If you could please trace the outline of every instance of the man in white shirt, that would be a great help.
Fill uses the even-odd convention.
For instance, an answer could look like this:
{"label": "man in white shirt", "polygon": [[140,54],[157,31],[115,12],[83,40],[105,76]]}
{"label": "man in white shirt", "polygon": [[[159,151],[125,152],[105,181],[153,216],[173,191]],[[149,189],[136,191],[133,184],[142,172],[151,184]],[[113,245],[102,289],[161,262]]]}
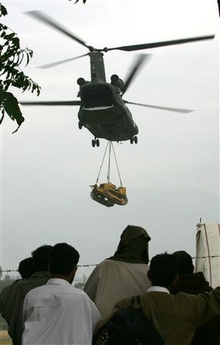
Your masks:
{"label": "man in white shirt", "polygon": [[71,285],[77,269],[77,265],[79,258],[79,254],[77,250],[71,246],[65,243],[59,243],[52,248],[49,268],[51,275],[46,285],[31,290],[25,297],[23,308],[23,321],[24,329],[22,337],[22,345],[56,345],[54,344],[65,345],[71,344],[80,345],[91,345],[93,332],[95,327],[101,316],[95,305],[90,299],[85,292],[75,288]]}

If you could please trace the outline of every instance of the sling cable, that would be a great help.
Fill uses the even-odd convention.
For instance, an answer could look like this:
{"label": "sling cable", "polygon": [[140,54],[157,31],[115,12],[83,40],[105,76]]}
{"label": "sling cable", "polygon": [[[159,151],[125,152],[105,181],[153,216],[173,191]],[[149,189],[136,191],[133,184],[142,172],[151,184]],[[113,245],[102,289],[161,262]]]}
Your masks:
{"label": "sling cable", "polygon": [[[120,205],[125,205],[129,202],[128,201],[126,193],[126,187],[123,187],[118,165],[113,144],[113,142],[108,140],[104,154],[99,171],[95,185],[91,185],[92,189],[90,195],[93,200],[107,207],[111,207],[115,205],[115,204]],[[120,183],[119,187],[110,182],[110,177],[111,163],[112,151],[113,153],[115,162],[117,169],[118,174]],[[107,152],[108,149],[108,161],[107,178],[107,182],[105,183],[101,183],[99,186],[98,184],[101,172],[105,159]]]}

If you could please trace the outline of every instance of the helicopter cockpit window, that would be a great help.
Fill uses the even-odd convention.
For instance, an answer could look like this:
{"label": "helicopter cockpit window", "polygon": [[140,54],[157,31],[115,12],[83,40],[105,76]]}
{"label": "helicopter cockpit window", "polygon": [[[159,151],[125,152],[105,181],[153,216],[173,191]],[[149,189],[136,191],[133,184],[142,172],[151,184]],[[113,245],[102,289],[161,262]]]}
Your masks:
{"label": "helicopter cockpit window", "polygon": [[88,108],[106,106],[112,106],[113,102],[112,90],[109,86],[105,84],[101,85],[100,84],[98,85],[86,85],[82,88],[81,92],[81,96],[82,102],[84,107]]}

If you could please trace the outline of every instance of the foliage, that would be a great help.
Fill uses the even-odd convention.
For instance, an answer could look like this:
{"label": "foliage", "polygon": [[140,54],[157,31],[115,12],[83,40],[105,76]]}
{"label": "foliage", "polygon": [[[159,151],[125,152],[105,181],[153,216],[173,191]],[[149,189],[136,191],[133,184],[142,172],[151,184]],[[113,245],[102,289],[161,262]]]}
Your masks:
{"label": "foliage", "polygon": [[[0,50],[1,54],[0,59],[0,73],[1,77],[0,84],[0,110],[2,114],[2,118],[0,120],[0,125],[4,119],[5,111],[12,120],[17,122],[18,126],[16,132],[24,120],[16,98],[12,93],[8,91],[9,87],[15,87],[22,90],[23,92],[29,90],[32,92],[37,92],[38,96],[40,92],[40,88],[38,84],[33,81],[30,77],[26,76],[19,66],[23,63],[28,64],[33,55],[33,51],[27,48],[21,49],[20,45],[20,41],[15,32],[14,32],[5,25],[0,22]],[[0,3],[0,17],[7,15],[7,11],[5,7]]]}

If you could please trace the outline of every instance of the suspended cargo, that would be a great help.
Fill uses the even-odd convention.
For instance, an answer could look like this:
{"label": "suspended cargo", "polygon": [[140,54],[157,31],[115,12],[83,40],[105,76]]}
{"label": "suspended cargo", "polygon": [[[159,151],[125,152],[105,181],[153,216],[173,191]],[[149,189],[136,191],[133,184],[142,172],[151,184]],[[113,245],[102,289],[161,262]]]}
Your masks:
{"label": "suspended cargo", "polygon": [[114,206],[114,204],[123,205],[127,205],[128,201],[126,194],[126,187],[117,187],[111,183],[102,183],[104,184],[90,186],[93,188],[91,194],[90,194],[92,199],[108,207]]}
{"label": "suspended cargo", "polygon": [[195,272],[202,271],[206,279],[214,289],[216,286],[220,286],[220,224],[197,224],[196,245],[196,251]]}
{"label": "suspended cargo", "polygon": [[[110,140],[107,144],[106,148],[102,162],[97,179],[95,184],[91,186],[92,188],[90,195],[93,200],[107,207],[111,207],[115,205],[115,204],[120,205],[125,205],[128,203],[128,199],[126,193],[126,187],[123,186],[120,174],[114,149],[113,144]],[[118,187],[114,184],[110,182],[110,178],[111,156],[111,150],[113,150],[116,166],[117,166],[118,174],[120,181],[120,186]],[[106,154],[108,147],[109,149],[108,169],[107,174],[107,181],[106,183],[102,183],[98,185],[99,178]]]}
{"label": "suspended cargo", "polygon": [[95,201],[96,201],[105,206],[110,207],[114,206],[115,203],[108,199],[108,196],[107,198],[106,193],[107,189],[102,186],[106,185],[108,184],[101,184],[99,187],[96,183],[95,185],[91,186],[93,188],[91,193],[90,194],[91,198]]}

